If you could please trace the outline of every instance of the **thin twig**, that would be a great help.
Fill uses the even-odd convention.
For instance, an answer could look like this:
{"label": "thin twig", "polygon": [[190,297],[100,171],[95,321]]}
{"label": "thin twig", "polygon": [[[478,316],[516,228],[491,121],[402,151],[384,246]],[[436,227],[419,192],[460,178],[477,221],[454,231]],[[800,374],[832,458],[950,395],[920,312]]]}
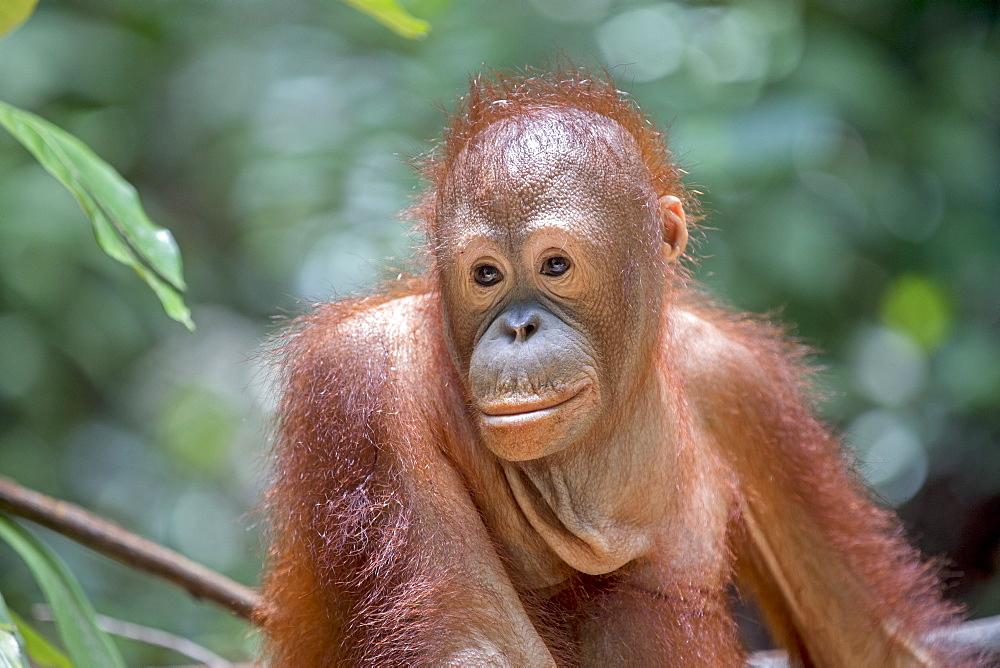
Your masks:
{"label": "thin twig", "polygon": [[[233,663],[208,649],[188,639],[166,631],[102,615],[96,614],[96,621],[99,628],[109,634],[172,650],[211,668],[233,668]],[[49,605],[32,605],[32,616],[39,621],[54,622],[54,615]]]}
{"label": "thin twig", "polygon": [[187,558],[182,555],[128,531],[75,505],[52,498],[24,487],[4,477],[0,477],[0,510],[36,522],[127,566],[156,575],[186,590],[194,596],[216,603],[249,620],[259,623],[261,606],[257,592]]}

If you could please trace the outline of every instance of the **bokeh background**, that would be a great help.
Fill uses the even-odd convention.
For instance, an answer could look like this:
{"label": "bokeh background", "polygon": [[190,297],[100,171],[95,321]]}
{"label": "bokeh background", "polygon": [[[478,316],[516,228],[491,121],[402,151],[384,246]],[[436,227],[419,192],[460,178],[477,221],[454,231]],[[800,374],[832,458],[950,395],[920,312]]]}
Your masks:
{"label": "bokeh background", "polygon": [[[151,292],[130,271],[102,255],[76,202],[8,136],[0,136],[0,474],[89,508],[250,585],[256,581],[263,553],[256,505],[267,471],[269,391],[258,353],[284,317],[303,311],[306,302],[365,290],[387,266],[400,266],[416,241],[396,212],[411,203],[419,183],[406,161],[425,151],[440,132],[446,108],[480,66],[543,66],[559,55],[611,67],[620,86],[664,127],[710,212],[696,246],[701,282],[739,309],[772,312],[820,352],[825,418],[842,429],[877,493],[898,509],[922,549],[946,559],[950,593],[978,616],[1000,614],[1000,28],[997,2],[913,0],[762,0],[726,3],[605,0],[412,0],[405,7],[434,26],[427,40],[407,41],[342,3],[325,0],[44,0],[28,23],[0,41],[0,99],[36,112],[80,137],[136,185],[152,218],[173,231],[183,253],[197,331],[192,334],[163,314]],[[224,613],[39,529],[69,563],[102,613],[182,634],[234,660],[252,653],[253,631]],[[27,570],[10,550],[0,545],[0,588],[12,608],[26,614],[40,596]],[[184,664],[183,657],[123,640],[129,662],[135,664]]]}

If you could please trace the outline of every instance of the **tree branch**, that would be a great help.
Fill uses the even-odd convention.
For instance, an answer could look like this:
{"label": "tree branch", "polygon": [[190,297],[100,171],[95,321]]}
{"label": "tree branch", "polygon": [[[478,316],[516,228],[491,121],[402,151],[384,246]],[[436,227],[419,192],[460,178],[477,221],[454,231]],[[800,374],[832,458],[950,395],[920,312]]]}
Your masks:
{"label": "tree branch", "polygon": [[182,555],[128,531],[75,505],[52,498],[24,487],[4,477],[0,477],[0,510],[36,522],[127,566],[156,575],[186,590],[194,596],[216,603],[253,622],[259,623],[261,606],[257,592],[187,558]]}

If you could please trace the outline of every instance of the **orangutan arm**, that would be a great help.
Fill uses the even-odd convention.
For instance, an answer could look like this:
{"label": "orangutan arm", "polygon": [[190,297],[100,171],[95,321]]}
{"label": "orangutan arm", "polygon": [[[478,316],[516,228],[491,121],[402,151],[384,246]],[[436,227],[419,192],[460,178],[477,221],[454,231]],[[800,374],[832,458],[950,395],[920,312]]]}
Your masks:
{"label": "orangutan arm", "polygon": [[801,353],[764,325],[751,321],[726,321],[702,325],[698,344],[702,359],[712,361],[695,375],[701,418],[722,460],[731,468],[737,481],[738,508],[732,531],[739,580],[753,590],[776,639],[809,664],[833,666],[860,665],[900,666],[951,665],[958,659],[927,645],[922,636],[934,626],[951,622],[953,611],[940,600],[940,585],[932,569],[904,539],[899,522],[891,512],[876,505],[851,466],[840,442],[813,416],[805,369],[795,364]]}

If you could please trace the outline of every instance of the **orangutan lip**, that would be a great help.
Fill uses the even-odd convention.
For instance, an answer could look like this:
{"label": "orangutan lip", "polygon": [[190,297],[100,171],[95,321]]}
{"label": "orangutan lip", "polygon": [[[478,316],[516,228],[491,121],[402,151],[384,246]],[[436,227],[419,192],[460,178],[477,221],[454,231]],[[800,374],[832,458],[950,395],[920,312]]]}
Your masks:
{"label": "orangutan lip", "polygon": [[574,389],[571,393],[552,398],[538,399],[513,403],[494,404],[480,409],[487,418],[510,418],[539,416],[546,414],[576,398],[587,388],[583,385]]}

